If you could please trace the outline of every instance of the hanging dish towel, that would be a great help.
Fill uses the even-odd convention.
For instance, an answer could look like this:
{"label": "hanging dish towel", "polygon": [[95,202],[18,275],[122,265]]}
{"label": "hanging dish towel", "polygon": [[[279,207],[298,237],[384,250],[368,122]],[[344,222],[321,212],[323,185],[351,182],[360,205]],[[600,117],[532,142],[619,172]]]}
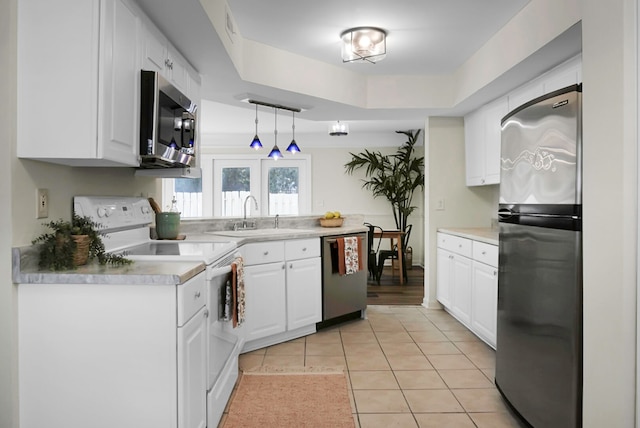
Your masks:
{"label": "hanging dish towel", "polygon": [[337,238],[339,266],[339,275],[345,275],[354,274],[360,270],[362,265],[362,252],[361,245],[359,245],[359,237],[344,237],[342,238]]}
{"label": "hanging dish towel", "polygon": [[245,319],[245,298],[244,275],[244,263],[242,257],[238,257],[231,263],[232,271],[232,281],[233,303],[233,316],[232,316],[234,328],[242,325]]}

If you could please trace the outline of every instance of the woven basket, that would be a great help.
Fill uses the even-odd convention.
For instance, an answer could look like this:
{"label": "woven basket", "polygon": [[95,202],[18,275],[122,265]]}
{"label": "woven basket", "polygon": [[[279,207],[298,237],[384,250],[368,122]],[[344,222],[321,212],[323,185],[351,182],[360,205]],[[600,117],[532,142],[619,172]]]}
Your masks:
{"label": "woven basket", "polygon": [[341,218],[332,218],[330,219],[320,218],[320,225],[323,227],[341,227],[344,221],[344,217],[339,217]]}
{"label": "woven basket", "polygon": [[75,266],[80,266],[86,264],[89,256],[90,238],[88,235],[71,235],[71,238],[76,242],[76,248],[73,255],[73,262]]}

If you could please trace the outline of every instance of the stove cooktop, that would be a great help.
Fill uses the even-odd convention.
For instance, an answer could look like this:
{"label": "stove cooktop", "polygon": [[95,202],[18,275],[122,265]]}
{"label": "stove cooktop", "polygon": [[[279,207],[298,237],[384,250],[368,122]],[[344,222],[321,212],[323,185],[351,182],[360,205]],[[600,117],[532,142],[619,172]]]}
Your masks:
{"label": "stove cooktop", "polygon": [[212,264],[218,259],[236,249],[237,245],[234,241],[224,242],[215,242],[153,241],[143,243],[124,248],[121,252],[128,258],[135,260],[151,261],[155,260],[162,261],[201,261],[207,264]]}

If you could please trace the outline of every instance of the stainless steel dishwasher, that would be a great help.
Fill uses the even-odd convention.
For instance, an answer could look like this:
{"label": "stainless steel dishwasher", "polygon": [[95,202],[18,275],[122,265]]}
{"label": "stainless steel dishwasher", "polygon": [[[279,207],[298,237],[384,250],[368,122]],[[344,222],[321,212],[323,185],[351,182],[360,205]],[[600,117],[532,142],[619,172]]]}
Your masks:
{"label": "stainless steel dishwasher", "polygon": [[[366,233],[358,233],[354,234],[326,236],[322,238],[322,278],[323,300],[323,321],[332,319],[366,309],[367,287],[367,262],[368,254]],[[338,274],[338,254],[337,239],[354,236],[359,238],[358,243],[362,251],[362,264],[359,271],[351,274],[343,275]]]}

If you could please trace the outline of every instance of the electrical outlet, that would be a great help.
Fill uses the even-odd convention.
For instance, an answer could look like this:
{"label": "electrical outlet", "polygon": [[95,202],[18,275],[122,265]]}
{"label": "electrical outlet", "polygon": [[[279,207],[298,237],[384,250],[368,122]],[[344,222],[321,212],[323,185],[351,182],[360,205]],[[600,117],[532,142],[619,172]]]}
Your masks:
{"label": "electrical outlet", "polygon": [[49,198],[48,193],[48,189],[37,189],[37,209],[36,214],[37,212],[36,218],[48,218]]}

